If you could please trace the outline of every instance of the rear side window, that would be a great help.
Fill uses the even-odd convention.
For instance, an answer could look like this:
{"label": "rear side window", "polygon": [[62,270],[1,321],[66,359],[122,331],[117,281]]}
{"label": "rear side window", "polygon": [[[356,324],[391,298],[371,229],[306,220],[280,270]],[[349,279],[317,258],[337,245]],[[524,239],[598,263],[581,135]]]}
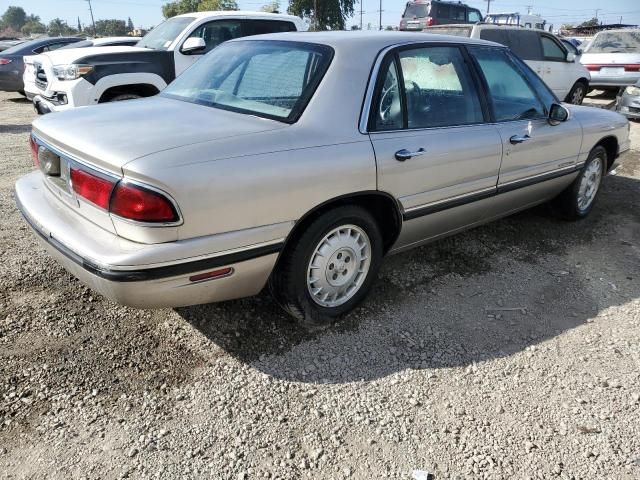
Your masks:
{"label": "rear side window", "polygon": [[485,29],[481,30],[480,34],[480,38],[486,40],[495,42],[504,45],[509,46],[508,44],[509,42],[507,36],[508,31],[501,29],[490,28],[492,29]]}
{"label": "rear side window", "polygon": [[287,21],[265,20],[246,20],[243,30],[245,36],[272,33],[296,31],[295,25],[291,22]]}
{"label": "rear side window", "polygon": [[476,59],[487,84],[489,91],[496,121],[509,121],[531,119],[545,117],[545,111],[544,106],[533,88],[526,80],[524,75],[510,57],[507,50],[487,47],[474,47],[469,49],[471,53]]}
{"label": "rear side window", "polygon": [[452,4],[450,11],[450,19],[456,21],[465,22],[466,20],[466,8],[464,7],[460,7],[453,5]]}
{"label": "rear side window", "polygon": [[566,55],[564,51],[561,47],[555,40],[550,37],[543,35],[541,38],[541,42],[544,56],[546,60],[557,61],[565,61]]}
{"label": "rear side window", "polygon": [[511,30],[507,32],[507,44],[514,53],[524,60],[543,60],[539,37],[539,33],[534,31],[518,30],[519,31]]}
{"label": "rear side window", "polygon": [[482,16],[480,12],[480,11],[473,9],[469,9],[468,12],[468,21],[474,23],[483,21],[482,20]]}

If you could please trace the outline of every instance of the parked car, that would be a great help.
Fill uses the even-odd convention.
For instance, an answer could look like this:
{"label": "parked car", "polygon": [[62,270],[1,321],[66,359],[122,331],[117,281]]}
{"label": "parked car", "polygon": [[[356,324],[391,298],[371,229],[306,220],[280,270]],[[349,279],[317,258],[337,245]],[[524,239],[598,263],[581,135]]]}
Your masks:
{"label": "parked car", "polygon": [[429,26],[433,25],[475,23],[483,21],[482,15],[478,9],[474,8],[460,2],[446,1],[419,1],[407,1],[399,26],[399,30],[404,31],[420,31]]}
{"label": "parked car", "polygon": [[591,84],[592,88],[615,89],[629,85],[634,85],[640,78],[640,29],[626,29],[622,30],[608,30],[597,33],[592,40],[585,48],[580,60],[591,73]]}
{"label": "parked car", "polygon": [[330,322],[355,307],[369,291],[384,255],[399,252],[548,201],[567,219],[582,219],[592,210],[603,178],[629,146],[629,124],[622,115],[603,109],[563,105],[527,65],[503,46],[480,40],[395,32],[316,32],[268,35],[234,40],[219,46],[154,97],[43,116],[34,121],[30,147],[38,169],[18,180],[15,191],[18,206],[46,249],[74,275],[110,299],[137,307],[175,306],[214,302],[256,294],[268,283],[279,303],[294,316],[310,324]]}
{"label": "parked car", "polygon": [[[135,47],[114,47],[86,48],[81,51],[66,50],[30,59],[34,66],[25,71],[26,93],[33,98],[34,105],[39,114],[71,109],[80,106],[152,96],[159,92],[178,75],[219,44],[230,39],[259,34],[303,30],[304,24],[298,16],[260,12],[220,11],[191,13],[173,17],[158,25],[140,40]],[[29,80],[35,76],[36,80],[32,84]]]}
{"label": "parked car", "polygon": [[521,14],[518,12],[511,12],[507,13],[492,13],[486,15],[484,20],[486,23],[516,26],[527,28],[532,28],[549,31],[552,31],[553,26],[547,24],[546,20],[538,15],[525,14]]}
{"label": "parked car", "polygon": [[621,91],[621,95],[616,98],[616,111],[630,119],[640,120],[640,79],[635,85],[626,87]]}
{"label": "parked car", "polygon": [[24,84],[22,78],[24,68],[23,59],[24,55],[38,54],[47,51],[52,51],[70,43],[79,42],[81,38],[69,37],[46,37],[20,43],[7,49],[0,53],[0,91],[18,92],[24,95]]}
{"label": "parked car", "polygon": [[567,51],[572,53],[574,54],[576,59],[578,59],[582,54],[582,52],[578,46],[573,42],[569,39],[561,37],[557,37],[562,43],[565,47]]}
{"label": "parked car", "polygon": [[571,51],[553,34],[539,30],[486,24],[476,25],[454,25],[428,28],[430,32],[477,38],[496,42],[507,46],[530,66],[544,81],[553,91],[559,99],[577,105],[581,104],[589,88],[590,80],[589,71],[576,58],[575,54]]}
{"label": "parked car", "polygon": [[9,37],[4,37],[0,38],[0,52],[7,50],[7,49],[24,42],[26,41],[25,39],[21,39]]}
{"label": "parked car", "polygon": [[134,46],[140,41],[142,37],[124,36],[118,37],[103,37],[83,40],[74,44],[61,47],[61,49],[80,48],[114,46]]}

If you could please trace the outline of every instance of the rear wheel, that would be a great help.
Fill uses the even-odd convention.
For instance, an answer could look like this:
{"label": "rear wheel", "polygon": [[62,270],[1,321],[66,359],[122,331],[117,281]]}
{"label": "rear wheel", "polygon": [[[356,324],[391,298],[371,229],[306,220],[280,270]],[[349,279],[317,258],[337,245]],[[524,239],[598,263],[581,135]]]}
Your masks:
{"label": "rear wheel", "polygon": [[271,291],[282,307],[289,313],[306,325],[315,326],[328,325],[351,310],[364,299],[374,281],[383,256],[381,233],[377,224],[369,212],[358,206],[344,206],[326,212],[313,221],[298,238],[295,244],[288,246],[270,280]]}
{"label": "rear wheel", "polygon": [[607,154],[605,149],[601,146],[597,146],[591,152],[578,176],[568,188],[554,200],[553,205],[556,211],[562,217],[569,220],[577,220],[586,217],[590,212],[594,204],[601,185],[602,179],[606,170],[607,160]]}
{"label": "rear wheel", "polygon": [[566,102],[576,105],[581,105],[587,93],[588,87],[582,82],[576,82],[566,98]]}

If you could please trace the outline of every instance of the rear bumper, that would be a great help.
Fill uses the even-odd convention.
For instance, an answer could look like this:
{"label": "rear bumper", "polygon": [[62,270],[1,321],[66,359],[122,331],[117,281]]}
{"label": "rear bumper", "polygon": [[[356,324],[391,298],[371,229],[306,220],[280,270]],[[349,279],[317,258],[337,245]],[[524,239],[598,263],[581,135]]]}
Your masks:
{"label": "rear bumper", "polygon": [[589,88],[608,87],[620,87],[634,85],[640,78],[640,72],[631,72],[618,76],[610,76],[602,75],[598,72],[592,70],[591,75],[591,80],[589,83]]}
{"label": "rear bumper", "polygon": [[[15,193],[18,207],[48,253],[68,271],[91,288],[110,299],[124,305],[142,308],[174,307],[215,302],[254,295],[263,288],[274,266],[283,243],[281,239],[215,252],[215,246],[224,234],[211,236],[206,240],[211,242],[212,253],[208,255],[189,256],[193,243],[189,240],[159,244],[140,244],[123,239],[105,231],[58,204],[43,182],[40,172],[34,172],[21,178],[16,184]],[[231,275],[210,280],[190,281],[191,276],[227,267],[233,268]],[[136,263],[136,259],[151,257],[159,259],[153,263]],[[163,251],[171,251],[172,259],[162,260]]]}

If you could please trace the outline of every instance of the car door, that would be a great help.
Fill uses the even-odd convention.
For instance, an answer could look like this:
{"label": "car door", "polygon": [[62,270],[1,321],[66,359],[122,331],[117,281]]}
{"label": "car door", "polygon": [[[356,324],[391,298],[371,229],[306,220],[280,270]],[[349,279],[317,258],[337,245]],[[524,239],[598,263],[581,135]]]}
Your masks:
{"label": "car door", "polygon": [[567,95],[578,78],[575,71],[575,63],[567,61],[567,50],[556,38],[548,34],[540,33],[540,38],[545,65],[544,72],[542,78],[560,99],[564,99]]}
{"label": "car door", "polygon": [[498,192],[522,187],[566,175],[576,171],[579,151],[582,138],[582,129],[577,120],[570,118],[565,122],[552,125],[548,120],[548,112],[552,104],[558,101],[543,82],[521,61],[505,49],[472,45],[469,50],[483,76],[491,103],[493,118],[502,138],[503,156],[498,183]]}
{"label": "car door", "polygon": [[488,114],[485,103],[479,94],[479,81],[470,68],[467,56],[462,47],[452,46],[425,45],[403,47],[387,54],[380,68],[369,119],[369,131],[376,158],[379,189],[393,195],[400,203],[407,228],[403,229],[398,245],[409,245],[476,222],[479,218],[479,210],[460,206],[495,193],[502,150],[501,140],[496,127],[485,122]]}

